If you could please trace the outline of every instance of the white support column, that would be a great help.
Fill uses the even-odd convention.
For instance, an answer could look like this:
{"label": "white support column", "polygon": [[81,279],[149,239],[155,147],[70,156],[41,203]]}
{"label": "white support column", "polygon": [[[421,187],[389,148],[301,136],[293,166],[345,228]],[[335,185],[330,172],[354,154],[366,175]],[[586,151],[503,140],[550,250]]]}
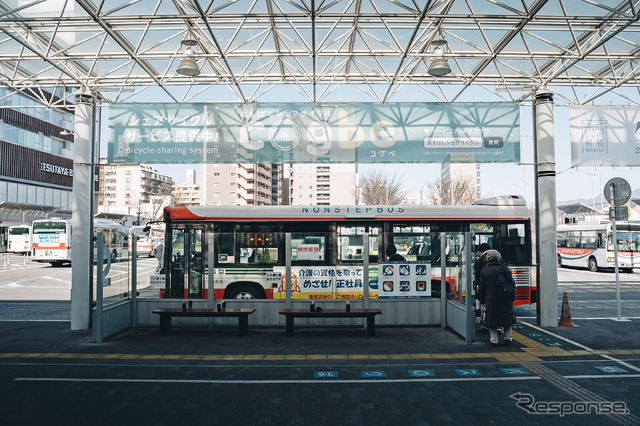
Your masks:
{"label": "white support column", "polygon": [[537,207],[539,218],[539,226],[537,230],[537,240],[539,257],[538,261],[540,281],[537,283],[540,294],[540,325],[544,327],[558,327],[558,289],[557,266],[556,229],[557,222],[556,215],[556,182],[554,140],[553,95],[543,90],[535,95],[536,122],[534,122],[536,138],[535,142],[537,147],[537,173],[536,180],[538,196],[536,209]]}
{"label": "white support column", "polygon": [[91,176],[91,157],[93,140],[92,136],[94,95],[89,94],[81,94],[76,97],[74,140],[74,148],[75,152],[74,161],[73,193],[72,214],[72,277],[71,300],[71,330],[89,329],[89,321],[91,305],[90,294],[90,257],[93,251],[90,231],[92,223],[91,212],[93,176]]}

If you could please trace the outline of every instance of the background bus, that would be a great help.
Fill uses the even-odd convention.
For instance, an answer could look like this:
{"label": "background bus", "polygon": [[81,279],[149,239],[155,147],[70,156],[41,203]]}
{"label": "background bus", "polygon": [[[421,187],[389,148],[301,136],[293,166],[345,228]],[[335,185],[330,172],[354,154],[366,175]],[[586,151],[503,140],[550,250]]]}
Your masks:
{"label": "background bus", "polygon": [[8,230],[8,240],[7,251],[15,253],[31,253],[32,235],[32,229],[30,225],[16,225],[14,226],[10,226]]}
{"label": "background bus", "polygon": [[[614,249],[612,226],[609,222],[599,224],[575,224],[559,225],[557,229],[557,261],[559,267],[569,266],[587,268],[593,272],[606,268],[615,268]],[[640,224],[617,223],[618,257],[619,267],[623,272],[632,273],[634,267],[640,267]]]}
{"label": "background bus", "polygon": [[[121,224],[108,220],[98,219],[94,219],[94,236],[101,231],[104,235],[104,248],[106,253],[107,249],[113,263],[119,258],[122,258],[123,254],[125,228]],[[93,257],[94,263],[97,259],[96,247],[94,243],[94,255]]]}
{"label": "background bus", "polygon": [[[362,298],[362,278],[357,276],[358,265],[362,265],[365,229],[369,231],[370,295],[377,297],[378,262],[386,261],[385,248],[390,245],[413,247],[407,254],[407,260],[430,261],[432,269],[431,297],[440,297],[440,264],[435,262],[439,258],[440,232],[449,234],[447,244],[453,253],[460,253],[458,233],[475,232],[474,250],[483,242],[500,251],[504,260],[513,271],[517,286],[516,305],[533,303],[536,293],[534,254],[533,212],[521,197],[498,197],[467,206],[268,206],[255,207],[215,206],[178,206],[165,208],[166,233],[164,257],[166,278],[163,297],[184,298],[204,298],[207,294],[203,285],[207,271],[215,269],[214,288],[215,298],[283,298],[282,273],[284,266],[285,234],[290,232],[292,267],[299,276],[318,275],[312,282],[299,280],[293,298]],[[329,276],[356,274],[341,281],[351,289],[312,293],[303,287],[322,287],[337,280]],[[207,237],[212,232],[214,237],[214,266],[209,269]],[[456,266],[451,255],[448,259],[452,267]],[[453,274],[449,285],[455,286]]]}
{"label": "background bus", "polygon": [[137,256],[143,256],[156,257],[156,249],[158,245],[164,238],[164,227],[160,225],[142,225],[138,226],[132,226],[128,229],[130,233],[138,237],[137,244]]}
{"label": "background bus", "polygon": [[[133,237],[137,237],[136,252],[138,256],[144,256],[153,257],[154,249],[151,237],[148,232],[145,231],[145,226],[139,225],[129,227],[129,233]],[[129,241],[129,247],[131,247],[131,241]]]}
{"label": "background bus", "polygon": [[49,263],[53,266],[59,266],[65,264],[71,264],[71,239],[72,221],[63,219],[45,219],[43,220],[35,220],[32,224],[32,260],[38,262]]}

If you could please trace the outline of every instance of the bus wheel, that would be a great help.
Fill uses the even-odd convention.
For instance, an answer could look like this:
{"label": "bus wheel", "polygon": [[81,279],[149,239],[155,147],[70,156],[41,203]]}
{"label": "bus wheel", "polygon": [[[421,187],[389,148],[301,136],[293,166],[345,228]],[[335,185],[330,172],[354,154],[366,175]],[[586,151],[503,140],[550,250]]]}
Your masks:
{"label": "bus wheel", "polygon": [[58,267],[62,265],[62,263],[57,261],[52,261],[54,262],[50,262],[50,265],[53,267]]}
{"label": "bus wheel", "polygon": [[598,267],[596,259],[594,257],[590,257],[588,261],[588,269],[592,272],[596,272],[598,271]]}
{"label": "bus wheel", "polygon": [[265,297],[264,292],[259,286],[250,284],[238,284],[233,286],[225,292],[225,298],[230,299],[264,299]]}
{"label": "bus wheel", "polygon": [[623,269],[623,273],[633,273],[633,268],[625,268],[627,269]]}
{"label": "bus wheel", "polygon": [[561,256],[558,253],[557,258],[557,267],[561,268],[562,266],[563,268]]}

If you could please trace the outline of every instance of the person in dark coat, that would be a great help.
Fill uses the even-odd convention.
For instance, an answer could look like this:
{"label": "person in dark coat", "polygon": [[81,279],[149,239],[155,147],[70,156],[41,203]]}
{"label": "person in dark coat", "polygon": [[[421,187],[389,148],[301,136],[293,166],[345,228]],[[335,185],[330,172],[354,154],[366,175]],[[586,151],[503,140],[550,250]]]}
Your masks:
{"label": "person in dark coat", "polygon": [[386,252],[387,257],[388,255],[389,261],[405,261],[406,259],[402,255],[398,254],[395,245],[391,244],[387,247]]}
{"label": "person in dark coat", "polygon": [[482,315],[482,309],[480,301],[478,300],[480,276],[482,269],[486,266],[487,262],[485,252],[490,250],[490,246],[485,242],[481,243],[478,249],[478,257],[474,265],[475,278],[475,282],[476,288],[475,287],[476,301],[476,311],[480,313],[481,322],[480,323],[481,329],[486,332],[485,319],[484,315]]}
{"label": "person in dark coat", "polygon": [[[511,326],[516,324],[517,320],[513,304],[513,300],[505,296],[503,290],[498,282],[498,277],[500,269],[503,264],[500,254],[497,250],[489,250],[485,253],[487,261],[487,265],[481,270],[479,285],[478,300],[485,305],[486,311],[486,325],[490,333],[490,341],[493,346],[498,345],[498,334],[497,329],[501,326],[504,330],[504,342],[505,346],[510,346],[512,342],[512,333]],[[510,276],[511,274],[509,268],[504,265]]]}

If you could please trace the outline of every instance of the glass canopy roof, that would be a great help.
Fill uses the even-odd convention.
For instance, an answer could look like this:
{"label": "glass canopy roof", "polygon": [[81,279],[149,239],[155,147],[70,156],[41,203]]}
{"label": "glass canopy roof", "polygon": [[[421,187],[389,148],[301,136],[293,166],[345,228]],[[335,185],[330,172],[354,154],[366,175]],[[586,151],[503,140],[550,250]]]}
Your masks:
{"label": "glass canopy roof", "polygon": [[[43,104],[71,101],[77,90],[92,90],[105,102],[127,102],[153,90],[155,102],[180,102],[226,100],[253,101],[272,100],[275,92],[280,100],[313,101],[344,100],[344,89],[356,90],[371,102],[403,101],[410,97],[428,102],[480,101],[477,88],[493,100],[524,101],[543,86],[556,94],[556,102],[571,104],[613,102],[637,105],[640,101],[640,0],[532,0],[510,1],[486,0],[135,0],[0,0],[0,86],[37,94],[39,88],[67,95],[60,98],[42,95]],[[200,74],[192,78],[176,73],[180,61],[186,57],[182,40],[192,40]],[[443,53],[452,71],[440,77],[428,74],[430,62],[437,56],[435,40],[446,40]]]}

